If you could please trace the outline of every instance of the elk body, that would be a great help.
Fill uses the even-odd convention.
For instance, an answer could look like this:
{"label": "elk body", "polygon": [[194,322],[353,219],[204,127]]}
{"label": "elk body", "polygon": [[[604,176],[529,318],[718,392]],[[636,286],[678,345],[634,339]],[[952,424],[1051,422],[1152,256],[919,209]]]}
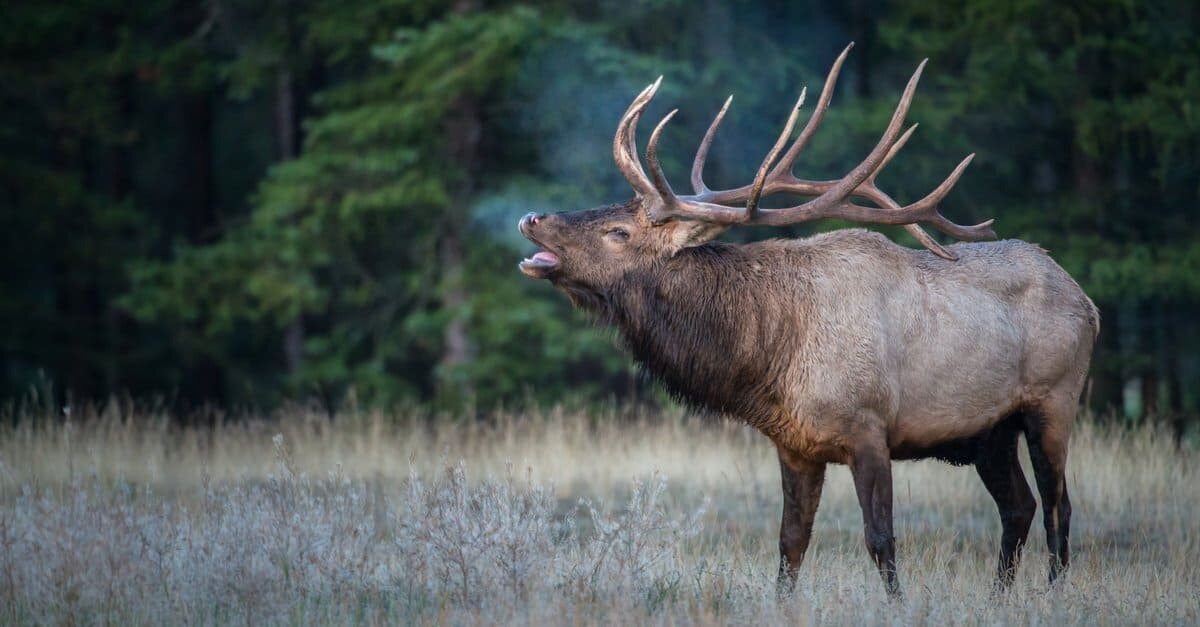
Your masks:
{"label": "elk body", "polygon": [[[874,185],[875,178],[912,132],[899,133],[922,67],[913,76],[881,141],[858,167],[836,181],[806,181],[792,175],[793,162],[821,121],[849,46],[834,63],[812,117],[781,159],[800,104],[749,186],[711,191],[701,178],[705,157],[728,101],[706,133],[692,168],[693,195],[674,194],[655,157],[659,135],[674,111],[653,131],[647,149],[648,178],[636,154],[635,127],[658,82],[641,92],[620,121],[614,141],[614,158],[638,196],[623,204],[547,216],[530,214],[521,219],[520,231],[542,249],[520,265],[526,275],[548,279],[576,304],[618,328],[634,358],[678,396],[692,404],[745,421],[770,438],[777,448],[783,484],[780,584],[790,590],[809,542],[827,463],[841,463],[850,467],[863,516],[866,545],[890,594],[899,594],[892,522],[891,461],[935,457],[957,464],[973,464],[999,510],[1002,528],[997,581],[1010,585],[1037,506],[1017,458],[1018,435],[1026,436],[1042,505],[1052,582],[1069,562],[1068,540],[1071,509],[1064,475],[1069,439],[1099,322],[1096,308],[1070,276],[1039,247],[1016,240],[940,246],[916,225],[921,222],[963,240],[992,239],[991,223],[960,227],[935,210],[970,160],[970,156],[926,199],[902,207]],[[726,228],[741,224],[788,224],[826,217],[905,226],[930,250],[910,250],[867,230],[841,230],[809,238],[734,245],[710,241]],[[780,192],[812,196],[813,200],[785,209],[758,208],[761,196]]]}

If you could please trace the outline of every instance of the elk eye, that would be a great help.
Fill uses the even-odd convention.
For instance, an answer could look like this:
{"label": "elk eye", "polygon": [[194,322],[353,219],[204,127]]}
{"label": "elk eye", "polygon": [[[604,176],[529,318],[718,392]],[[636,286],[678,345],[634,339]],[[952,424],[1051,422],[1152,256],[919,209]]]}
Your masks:
{"label": "elk eye", "polygon": [[607,231],[606,235],[618,242],[626,242],[630,238],[629,233],[625,229],[619,228],[614,228]]}

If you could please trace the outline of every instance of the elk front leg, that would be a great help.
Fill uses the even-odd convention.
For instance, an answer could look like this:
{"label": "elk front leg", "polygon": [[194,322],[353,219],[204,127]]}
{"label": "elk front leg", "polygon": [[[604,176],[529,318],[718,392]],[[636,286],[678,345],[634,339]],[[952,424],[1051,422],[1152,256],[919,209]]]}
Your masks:
{"label": "elk front leg", "polygon": [[821,496],[825,472],[825,465],[807,461],[779,447],[778,451],[782,479],[783,505],[779,547],[781,556],[778,577],[778,590],[780,594],[790,593],[794,588],[799,569],[810,541],[812,527]]}
{"label": "elk front leg", "polygon": [[864,521],[864,531],[867,548],[881,575],[889,597],[898,598],[901,593],[895,565],[895,542],[893,532],[892,499],[892,485],[889,451],[880,437],[880,442],[866,446],[855,453],[851,463],[851,470]]}

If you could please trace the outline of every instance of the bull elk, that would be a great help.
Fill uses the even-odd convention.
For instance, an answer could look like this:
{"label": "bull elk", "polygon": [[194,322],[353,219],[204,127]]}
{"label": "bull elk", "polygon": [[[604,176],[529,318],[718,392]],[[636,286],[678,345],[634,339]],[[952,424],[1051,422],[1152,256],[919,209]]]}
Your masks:
{"label": "bull elk", "polygon": [[[659,139],[674,110],[652,130],[645,154],[648,176],[636,152],[635,127],[662,79],[640,92],[619,121],[612,146],[616,165],[637,194],[628,202],[580,211],[522,217],[518,229],[541,250],[519,264],[525,275],[547,279],[577,305],[617,328],[635,359],[675,395],[693,405],[742,420],[768,436],[777,448],[783,487],[779,585],[790,591],[809,542],[827,463],[850,467],[863,516],[866,546],[891,596],[900,594],[895,563],[891,461],[930,458],[974,466],[998,508],[1002,527],[997,582],[1004,589],[1011,584],[1037,505],[1017,458],[1018,435],[1025,434],[1041,499],[1052,583],[1067,565],[1071,509],[1064,475],[1071,432],[1099,323],[1098,310],[1071,277],[1038,246],[1015,240],[940,246],[918,224],[970,242],[996,238],[989,221],[971,227],[954,224],[936,210],[974,155],[966,157],[926,198],[902,207],[875,183],[916,127],[900,132],[925,62],[913,74],[881,139],[864,160],[838,181],[802,180],[793,175],[793,163],[820,124],[851,43],[833,64],[813,114],[785,153],[804,94],[748,186],[712,191],[702,177],[707,152],[730,101],[721,108],[701,141],[690,173],[694,195],[676,195],[656,158]],[[824,218],[839,218],[861,223],[904,225],[928,250],[904,248],[879,234],[859,229],[838,230],[806,238],[733,245],[712,240],[726,228],[739,225],[789,225]],[[778,192],[812,198],[788,208],[761,208],[759,199]]]}

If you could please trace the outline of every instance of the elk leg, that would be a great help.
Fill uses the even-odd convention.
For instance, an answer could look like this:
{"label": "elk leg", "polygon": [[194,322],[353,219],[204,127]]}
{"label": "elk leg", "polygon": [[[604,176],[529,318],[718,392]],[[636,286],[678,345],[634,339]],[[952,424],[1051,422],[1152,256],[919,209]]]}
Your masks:
{"label": "elk leg", "polygon": [[895,563],[895,541],[893,533],[892,504],[892,483],[890,467],[890,454],[885,446],[881,445],[855,453],[851,465],[851,470],[864,521],[864,532],[867,548],[881,575],[889,597],[898,598],[900,593]]}
{"label": "elk leg", "polygon": [[1019,430],[1017,425],[1002,424],[982,446],[980,455],[975,464],[976,469],[986,488],[996,502],[1002,526],[1002,536],[997,573],[997,582],[1000,589],[1007,589],[1012,585],[1019,562],[1021,551],[1025,543],[1036,511],[1037,503],[1019,464],[1017,453]]}
{"label": "elk leg", "polygon": [[1044,416],[1033,416],[1027,420],[1026,430],[1031,460],[1041,500],[1044,524],[1050,556],[1049,582],[1053,583],[1069,563],[1069,532],[1071,509],[1065,481],[1065,474],[1069,434],[1074,411],[1074,399],[1072,399],[1070,414],[1048,414]]}
{"label": "elk leg", "polygon": [[779,449],[783,496],[783,506],[779,545],[781,558],[778,576],[778,591],[782,594],[790,593],[794,588],[799,569],[810,541],[812,527],[821,496],[825,472],[825,464],[812,463]]}

